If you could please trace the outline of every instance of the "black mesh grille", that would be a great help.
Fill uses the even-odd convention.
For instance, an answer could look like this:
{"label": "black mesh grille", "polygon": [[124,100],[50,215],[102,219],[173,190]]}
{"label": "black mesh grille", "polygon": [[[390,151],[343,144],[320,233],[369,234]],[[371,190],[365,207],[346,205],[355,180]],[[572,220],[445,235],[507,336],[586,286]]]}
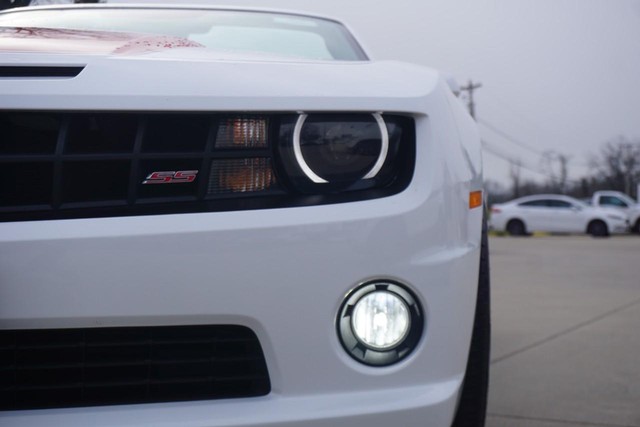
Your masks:
{"label": "black mesh grille", "polygon": [[[190,204],[183,211],[201,211],[214,210],[210,202],[229,198],[232,190],[213,195],[209,189],[209,177],[212,161],[242,158],[272,159],[272,144],[248,147],[241,150],[228,146],[216,147],[216,138],[220,129],[225,129],[230,119],[260,120],[264,129],[268,128],[269,118],[261,116],[193,113],[78,113],[33,112],[0,112],[0,221],[150,214],[176,211],[177,202]],[[189,182],[176,180],[168,185],[144,185],[143,181],[153,172],[177,172],[196,171],[195,179]],[[245,191],[243,197],[259,198],[283,194],[274,178],[269,187],[254,191]]]}
{"label": "black mesh grille", "polygon": [[0,330],[0,410],[15,410],[129,404],[261,396],[270,393],[270,381],[261,347],[254,333],[246,327],[224,325],[220,326],[189,326],[38,330]]}

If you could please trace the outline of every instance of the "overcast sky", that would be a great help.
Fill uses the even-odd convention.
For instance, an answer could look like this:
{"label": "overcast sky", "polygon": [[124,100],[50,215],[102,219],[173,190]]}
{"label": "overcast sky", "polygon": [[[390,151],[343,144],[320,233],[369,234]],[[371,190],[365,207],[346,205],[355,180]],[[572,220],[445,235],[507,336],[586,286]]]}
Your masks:
{"label": "overcast sky", "polygon": [[[640,138],[640,0],[497,0],[491,1],[411,0],[397,1],[337,0],[236,0],[232,4],[258,4],[316,11],[343,19],[363,41],[372,57],[379,59],[402,59],[447,70],[464,83],[470,78],[484,85],[476,92],[477,112],[482,136],[490,147],[505,157],[520,159],[524,165],[535,170],[544,169],[538,152],[554,150],[570,155],[570,173],[575,177],[587,173],[588,155],[596,153],[603,142],[619,135]],[[507,180],[508,162],[487,151],[485,155],[485,172],[488,179]],[[494,127],[532,150],[524,149],[488,127]],[[543,178],[539,174],[529,173],[532,178]]]}
{"label": "overcast sky", "polygon": [[[597,153],[602,143],[619,135],[640,139],[640,0],[396,0],[392,1],[350,0],[223,0],[214,3],[233,5],[254,5],[315,12],[337,18],[348,24],[374,59],[401,59],[449,71],[462,83],[471,78],[484,86],[476,92],[476,107],[482,136],[488,146],[485,152],[485,176],[490,179],[507,182],[509,163],[490,151],[498,152],[502,157],[519,159],[529,169],[544,170],[539,153],[554,150],[571,156],[570,174],[574,179],[587,173],[589,156]],[[523,176],[544,180],[543,175],[523,170]],[[510,141],[499,133],[505,134],[521,145]]]}

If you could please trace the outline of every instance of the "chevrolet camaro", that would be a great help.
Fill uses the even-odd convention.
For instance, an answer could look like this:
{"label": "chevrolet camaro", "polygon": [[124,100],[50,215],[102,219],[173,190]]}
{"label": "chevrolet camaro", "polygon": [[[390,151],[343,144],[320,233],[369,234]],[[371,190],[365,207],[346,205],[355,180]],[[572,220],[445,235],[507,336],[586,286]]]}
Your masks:
{"label": "chevrolet camaro", "polygon": [[0,425],[16,427],[62,426],[271,427],[483,426],[485,418],[489,359],[489,279],[480,144],[475,124],[440,72],[408,63],[373,60],[340,21],[293,12],[196,6],[121,5],[107,4],[11,8],[0,15]]}

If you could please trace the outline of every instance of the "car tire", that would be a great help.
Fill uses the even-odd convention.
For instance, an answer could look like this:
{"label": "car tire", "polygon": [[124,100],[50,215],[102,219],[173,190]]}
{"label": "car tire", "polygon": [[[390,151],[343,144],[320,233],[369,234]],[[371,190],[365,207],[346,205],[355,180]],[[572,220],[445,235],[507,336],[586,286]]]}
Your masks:
{"label": "car tire", "polygon": [[635,223],[631,229],[632,232],[636,234],[640,234],[640,217]]}
{"label": "car tire", "polygon": [[486,221],[483,225],[482,233],[478,289],[473,330],[471,342],[463,385],[459,398],[458,405],[452,427],[483,427],[485,423],[487,406],[489,375],[491,331],[490,312],[490,279],[487,229]]}
{"label": "car tire", "polygon": [[523,236],[527,234],[526,227],[524,223],[520,220],[518,219],[512,219],[507,223],[506,230],[510,235],[515,236]]}
{"label": "car tire", "polygon": [[594,220],[589,223],[587,230],[587,233],[594,237],[605,237],[609,236],[609,231],[606,223],[600,220]]}

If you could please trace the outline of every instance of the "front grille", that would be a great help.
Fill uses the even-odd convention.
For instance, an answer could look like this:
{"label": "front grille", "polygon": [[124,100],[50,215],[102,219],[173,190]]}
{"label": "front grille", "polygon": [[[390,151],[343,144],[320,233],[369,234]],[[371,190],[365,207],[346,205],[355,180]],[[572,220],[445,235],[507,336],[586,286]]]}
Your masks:
{"label": "front grille", "polygon": [[[234,146],[242,136],[242,123],[250,123],[263,134],[256,135],[265,142],[270,120],[264,115],[234,115],[198,113],[67,113],[45,112],[2,112],[0,116],[0,221],[91,217],[238,209],[232,199],[242,197],[255,199],[283,194],[272,168],[272,147],[269,143],[258,144],[249,137],[246,146]],[[247,188],[241,181],[251,179],[251,174],[241,171],[223,178],[234,183],[219,189],[212,173],[233,163],[244,162],[262,165],[266,181],[261,187]],[[145,185],[149,175],[160,171],[165,182],[157,182],[171,185]],[[169,178],[167,173],[179,174],[191,170],[195,176],[191,181]],[[232,200],[228,207],[220,199]]]}
{"label": "front grille", "polygon": [[386,175],[358,186],[324,192],[299,187],[284,163],[293,161],[282,155],[282,147],[290,140],[297,114],[177,112],[69,112],[44,111],[0,111],[0,222],[246,210],[340,203],[384,197],[400,192],[407,187],[413,174],[415,137],[413,121],[405,116],[385,116],[398,150],[389,150],[390,164],[382,169]]}
{"label": "front grille", "polygon": [[270,393],[270,381],[261,347],[254,333],[246,327],[226,325],[192,326],[27,330],[0,330],[0,410],[17,410],[167,402],[262,396]]}

